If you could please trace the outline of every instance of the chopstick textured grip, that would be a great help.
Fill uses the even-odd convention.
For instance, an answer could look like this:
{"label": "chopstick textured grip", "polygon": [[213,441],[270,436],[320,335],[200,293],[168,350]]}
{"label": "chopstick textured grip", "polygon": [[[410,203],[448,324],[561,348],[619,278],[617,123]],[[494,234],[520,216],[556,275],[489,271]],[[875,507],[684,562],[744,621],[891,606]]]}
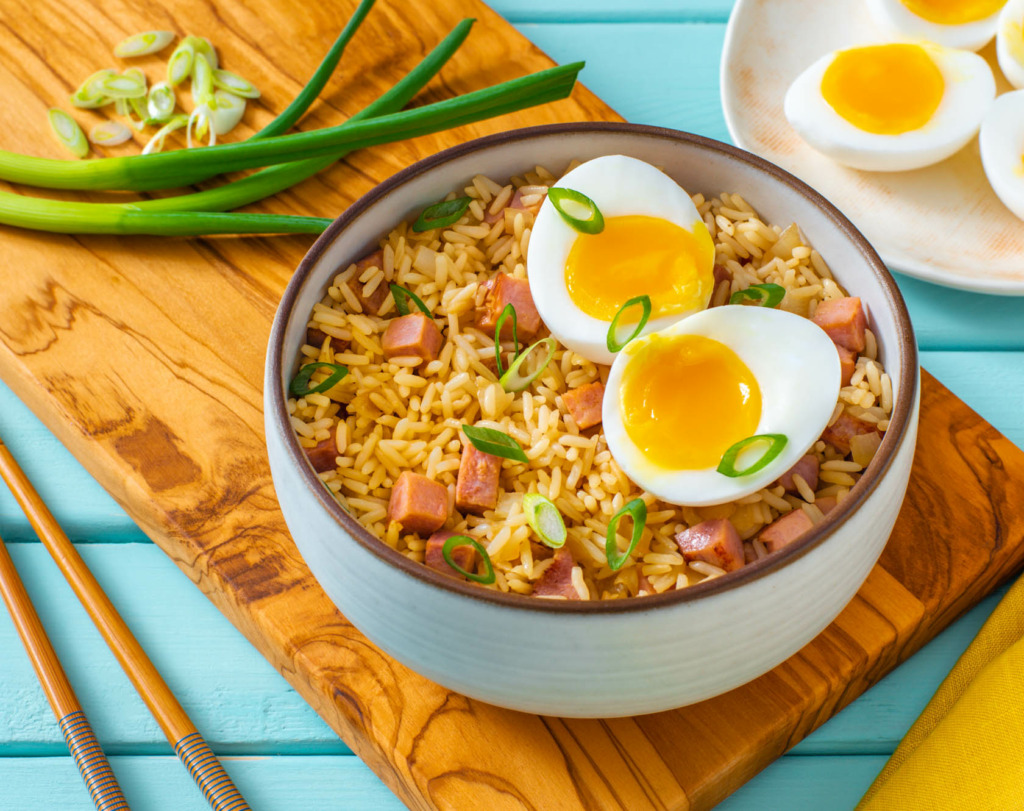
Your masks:
{"label": "chopstick textured grip", "polygon": [[208,802],[215,811],[250,811],[249,806],[236,788],[220,762],[200,734],[196,732],[181,738],[175,745],[175,752],[186,767]]}
{"label": "chopstick textured grip", "polygon": [[58,722],[69,750],[81,774],[95,806],[98,811],[130,811],[119,785],[91,727],[83,713],[79,711],[64,715]]}

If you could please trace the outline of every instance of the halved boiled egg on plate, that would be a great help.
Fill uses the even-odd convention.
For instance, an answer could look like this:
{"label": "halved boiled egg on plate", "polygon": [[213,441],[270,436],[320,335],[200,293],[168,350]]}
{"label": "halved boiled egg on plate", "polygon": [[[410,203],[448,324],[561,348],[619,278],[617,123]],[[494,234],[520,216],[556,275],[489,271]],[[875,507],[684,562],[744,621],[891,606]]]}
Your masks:
{"label": "halved boiled egg on plate", "polygon": [[[669,503],[696,506],[724,503],[759,491],[790,469],[818,439],[835,409],[841,381],[840,361],[834,343],[821,328],[808,319],[777,309],[733,305],[708,309],[630,343],[617,355],[609,374],[602,411],[603,429],[610,452],[627,476],[653,495]],[[781,450],[770,462],[748,475],[728,475],[718,470],[728,451],[749,438],[766,434],[777,438],[750,442],[727,466],[734,472],[755,468],[763,456]]]}
{"label": "halved boiled egg on plate", "polygon": [[985,46],[996,34],[1000,11],[1007,0],[868,0],[867,4],[875,23],[891,35],[901,38],[926,40],[951,48],[960,48],[976,51]]}
{"label": "halved boiled egg on plate", "polygon": [[1024,89],[1002,94],[992,105],[982,124],[979,139],[981,157],[984,170],[991,186],[1002,202],[1018,217],[1024,219]]}
{"label": "halved boiled egg on plate", "polygon": [[1024,88],[1024,0],[1010,0],[1003,8],[999,16],[996,38],[998,65],[1006,78],[1016,89]]}

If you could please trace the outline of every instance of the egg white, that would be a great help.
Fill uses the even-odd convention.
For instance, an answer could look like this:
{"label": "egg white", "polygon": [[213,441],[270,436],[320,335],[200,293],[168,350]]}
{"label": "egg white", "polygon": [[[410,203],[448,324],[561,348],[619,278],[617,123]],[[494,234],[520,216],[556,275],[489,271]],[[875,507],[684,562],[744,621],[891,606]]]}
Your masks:
{"label": "egg white", "polygon": [[[566,284],[566,262],[574,242],[581,235],[565,222],[547,198],[538,213],[530,238],[527,257],[528,276],[532,298],[543,321],[557,339],[569,349],[596,363],[610,364],[616,356],[607,350],[606,339],[610,323],[584,313],[571,299]],[[582,164],[566,174],[555,186],[578,191],[593,200],[605,218],[630,215],[642,215],[664,219],[692,232],[695,224],[703,222],[688,193],[669,177],[646,162],[622,155],[601,156]],[[653,332],[706,307],[714,287],[710,284],[706,297],[699,307],[648,321],[642,334]]]}
{"label": "egg white", "polygon": [[882,30],[894,37],[906,39],[922,39],[950,48],[956,48],[977,51],[989,43],[996,34],[999,17],[999,11],[983,19],[961,24],[940,24],[919,17],[898,0],[867,0],[867,5],[873,20]]}
{"label": "egg white", "polygon": [[982,124],[979,139],[981,157],[984,170],[991,186],[1002,202],[1018,217],[1024,219],[1024,149],[1024,89],[1003,94],[992,105]]}
{"label": "egg white", "polygon": [[[669,503],[700,507],[733,501],[762,489],[790,469],[819,438],[835,408],[841,381],[839,356],[834,344],[822,329],[804,317],[776,309],[737,305],[717,307],[694,315],[658,332],[663,336],[691,334],[718,340],[733,350],[752,372],[761,390],[762,412],[755,434],[782,433],[789,439],[781,455],[756,474],[733,479],[717,472],[714,467],[697,470],[669,470],[648,461],[628,436],[622,417],[620,391],[624,371],[649,338],[637,338],[620,352],[610,370],[602,406],[603,431],[611,454],[629,478],[650,493]],[[683,438],[666,436],[667,442],[679,442]]]}
{"label": "egg white", "polygon": [[859,129],[836,112],[821,94],[822,77],[838,52],[831,52],[814,63],[799,75],[787,91],[784,102],[785,115],[798,134],[812,147],[835,161],[853,168],[871,171],[901,171],[919,168],[938,162],[957,152],[975,136],[984,115],[995,96],[996,88],[991,69],[983,58],[968,51],[951,49],[920,42],[941,70],[945,84],[942,100],[931,120],[921,128],[896,135],[876,134]]}
{"label": "egg white", "polygon": [[1024,88],[1024,0],[1009,0],[999,15],[996,39],[998,64],[1006,79],[1016,88]]}

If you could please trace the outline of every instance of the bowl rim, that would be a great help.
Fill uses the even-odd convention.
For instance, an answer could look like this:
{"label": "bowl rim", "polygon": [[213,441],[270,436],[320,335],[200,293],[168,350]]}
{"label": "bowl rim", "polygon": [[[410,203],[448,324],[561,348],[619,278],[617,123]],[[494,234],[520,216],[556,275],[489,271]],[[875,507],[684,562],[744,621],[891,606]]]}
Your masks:
{"label": "bowl rim", "polygon": [[[920,384],[917,346],[906,304],[894,279],[868,241],[834,205],[797,177],[756,155],[714,139],[669,128],[618,122],[572,122],[513,129],[471,140],[426,157],[391,176],[358,199],[325,230],[303,258],[285,290],[273,321],[268,347],[266,385],[270,386],[267,431],[274,430],[282,440],[289,460],[303,484],[330,515],[356,542],[376,557],[420,581],[457,596],[493,606],[553,614],[626,614],[681,604],[722,593],[778,571],[797,560],[831,537],[849,516],[875,491],[904,442],[912,418]],[[851,490],[850,495],[797,542],[739,569],[686,588],[638,598],[614,600],[552,600],[482,588],[436,571],[391,549],[346,512],[321,483],[291,429],[282,381],[284,368],[283,347],[287,325],[297,299],[319,259],[333,241],[350,223],[380,200],[391,195],[422,174],[452,160],[511,142],[592,133],[613,133],[666,139],[729,157],[784,184],[814,204],[860,252],[888,296],[895,318],[902,359],[900,375],[902,389],[873,465]]]}

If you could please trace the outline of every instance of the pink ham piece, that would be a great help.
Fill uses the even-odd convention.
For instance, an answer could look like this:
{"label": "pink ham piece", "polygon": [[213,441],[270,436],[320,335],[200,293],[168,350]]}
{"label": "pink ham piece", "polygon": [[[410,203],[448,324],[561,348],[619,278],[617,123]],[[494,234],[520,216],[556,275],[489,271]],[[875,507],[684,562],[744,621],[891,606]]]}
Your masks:
{"label": "pink ham piece", "polygon": [[[520,340],[528,341],[536,335],[541,326],[541,320],[530,293],[529,282],[525,279],[517,279],[505,273],[500,273],[485,284],[486,296],[481,306],[477,308],[476,326],[483,332],[493,336],[499,316],[507,304],[511,303],[515,309],[517,320],[517,333]],[[512,338],[512,319],[508,318],[503,325],[501,339],[507,340]]]}
{"label": "pink ham piece", "polygon": [[[464,577],[448,564],[443,555],[443,548],[446,541],[453,536],[459,533],[449,530],[441,530],[431,535],[427,542],[425,553],[425,562],[426,566],[442,573],[458,577]],[[451,553],[452,561],[466,571],[474,573],[477,551],[469,544],[455,547]]]}
{"label": "pink ham piece", "polygon": [[333,336],[329,336],[320,329],[313,327],[307,327],[306,341],[309,345],[318,349],[322,348],[325,341],[330,340],[330,347],[335,352],[343,352],[348,346],[349,342]]}
{"label": "pink ham piece", "polygon": [[866,343],[865,331],[866,327],[866,317],[860,298],[854,297],[847,297],[838,299],[820,302],[811,320],[823,329],[837,345],[859,353],[865,349]]}
{"label": "pink ham piece", "polygon": [[576,601],[581,598],[572,583],[572,573],[575,563],[570,552],[563,547],[556,551],[552,563],[544,572],[534,588],[533,596],[562,597]]}
{"label": "pink ham piece", "polygon": [[481,451],[471,444],[467,442],[463,447],[456,487],[455,503],[458,510],[465,512],[479,514],[496,508],[499,490],[499,480],[502,462],[501,458]]}
{"label": "pink ham piece", "polygon": [[851,449],[850,441],[853,436],[875,432],[879,433],[876,425],[855,417],[844,410],[833,424],[827,427],[820,437],[825,441],[843,454],[848,454]]}
{"label": "pink ham piece", "polygon": [[778,484],[782,485],[788,493],[797,493],[798,489],[793,479],[793,475],[800,475],[808,485],[813,492],[818,486],[820,464],[818,458],[811,453],[803,457],[788,471],[778,479]]}
{"label": "pink ham piece", "polygon": [[306,448],[305,451],[315,471],[321,473],[335,469],[338,452],[335,440],[332,438],[320,441],[314,448]]}
{"label": "pink ham piece", "polygon": [[443,485],[424,476],[405,470],[398,478],[392,489],[388,507],[388,520],[398,522],[408,531],[421,535],[429,535],[442,527],[447,519],[448,513],[448,491]]}
{"label": "pink ham piece", "polygon": [[443,342],[441,333],[435,322],[424,314],[416,312],[390,320],[382,338],[383,355],[388,359],[395,357],[417,357],[426,362],[436,359]]}
{"label": "pink ham piece", "polygon": [[775,552],[791,543],[802,535],[813,526],[812,519],[801,509],[796,509],[782,516],[761,531],[759,538],[769,552]]}
{"label": "pink ham piece", "polygon": [[570,390],[562,395],[563,403],[577,425],[582,431],[602,423],[602,404],[604,393],[604,385],[598,381],[594,381]]}
{"label": "pink ham piece", "polygon": [[377,315],[384,301],[390,293],[389,285],[383,281],[375,288],[368,297],[363,294],[365,283],[359,281],[360,275],[369,267],[383,268],[383,252],[378,250],[355,262],[356,271],[347,283],[359,302],[364,313]]}
{"label": "pink ham piece", "polygon": [[845,387],[849,385],[856,366],[856,362],[858,354],[854,351],[838,345],[836,347],[840,358],[841,374],[841,386]]}
{"label": "pink ham piece", "polygon": [[826,515],[838,505],[838,500],[834,497],[829,496],[827,497],[821,497],[816,499],[814,503],[823,514]]}
{"label": "pink ham piece", "polygon": [[675,539],[684,558],[688,562],[699,560],[719,567],[728,572],[741,568],[745,561],[742,541],[730,521],[726,519],[712,519],[704,521],[676,534]]}

